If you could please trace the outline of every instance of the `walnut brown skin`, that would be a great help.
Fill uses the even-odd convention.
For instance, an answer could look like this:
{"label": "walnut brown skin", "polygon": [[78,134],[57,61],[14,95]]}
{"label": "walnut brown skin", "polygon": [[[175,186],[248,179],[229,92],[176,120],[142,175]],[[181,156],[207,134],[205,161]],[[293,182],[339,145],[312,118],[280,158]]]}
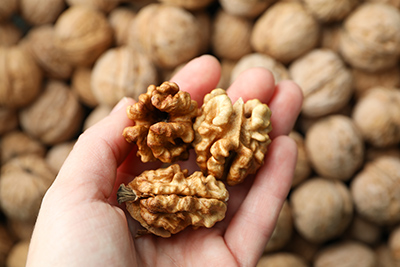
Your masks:
{"label": "walnut brown skin", "polygon": [[174,164],[166,168],[145,171],[126,186],[122,184],[118,190],[117,197],[119,203],[126,202],[127,209],[133,218],[137,220],[146,230],[140,233],[151,233],[163,237],[168,237],[181,231],[190,225],[195,228],[202,227],[210,228],[217,222],[224,219],[227,206],[226,205],[229,195],[223,183],[217,180],[211,175],[205,177],[199,170],[188,177],[188,169],[181,170],[178,164]]}

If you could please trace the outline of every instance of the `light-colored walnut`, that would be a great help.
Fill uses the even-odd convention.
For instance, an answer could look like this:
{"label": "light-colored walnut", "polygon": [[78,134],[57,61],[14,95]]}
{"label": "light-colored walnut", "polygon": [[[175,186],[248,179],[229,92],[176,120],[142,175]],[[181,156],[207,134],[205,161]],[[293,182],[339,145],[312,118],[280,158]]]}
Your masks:
{"label": "light-colored walnut", "polygon": [[394,67],[397,63],[400,53],[400,11],[392,6],[376,3],[366,3],[359,6],[344,22],[340,40],[340,50],[343,57],[351,66],[369,71],[376,71],[388,69]]}
{"label": "light-colored walnut", "polygon": [[12,248],[15,242],[15,238],[10,234],[6,227],[2,224],[0,224],[0,266],[5,266],[7,256]]}
{"label": "light-colored walnut", "polygon": [[83,130],[87,130],[87,129],[95,124],[104,118],[109,115],[112,109],[110,106],[106,105],[99,105],[93,109],[86,118],[84,122],[83,129]]}
{"label": "light-colored walnut", "polygon": [[29,23],[33,25],[41,25],[54,23],[63,10],[64,10],[66,6],[64,0],[20,0],[19,6],[22,17]]}
{"label": "light-colored walnut", "polygon": [[137,155],[141,157],[142,162],[154,161],[158,159],[165,163],[169,163],[179,160],[184,160],[188,158],[189,154],[188,150],[194,138],[195,133],[192,126],[192,122],[198,111],[197,102],[191,99],[190,94],[179,90],[179,86],[175,83],[171,82],[165,82],[159,86],[149,85],[147,93],[139,95],[139,101],[133,105],[128,107],[127,112],[128,118],[134,121],[136,125],[125,128],[123,134],[126,140],[131,143],[136,143],[138,147]]}
{"label": "light-colored walnut", "polygon": [[395,227],[390,233],[388,243],[390,254],[392,257],[396,267],[400,266],[400,226]]}
{"label": "light-colored walnut", "polygon": [[344,267],[352,267],[356,266],[361,267],[377,267],[377,259],[375,255],[373,250],[367,246],[359,242],[353,241],[346,241],[344,242],[338,242],[324,248],[317,254],[314,263],[314,267],[335,267],[339,266]]}
{"label": "light-colored walnut", "polygon": [[300,234],[308,241],[316,243],[322,243],[333,239],[341,235],[350,223],[353,215],[353,205],[351,196],[349,191],[345,184],[338,180],[327,179],[315,177],[304,182],[294,189],[290,197],[290,203],[295,227]]}
{"label": "light-colored walnut", "polygon": [[399,129],[400,125],[400,89],[393,89],[381,87],[376,87],[368,90],[356,103],[354,107],[352,117],[356,126],[357,126],[366,142],[376,147],[386,147],[400,143],[400,133]]}
{"label": "light-colored walnut", "polygon": [[114,34],[114,41],[116,46],[128,45],[129,34],[131,34],[131,30],[135,30],[131,26],[136,16],[136,12],[132,8],[124,7],[119,7],[112,10],[109,15],[108,18],[111,27],[112,27]]}
{"label": "light-colored walnut", "polygon": [[375,87],[386,87],[391,88],[395,87],[396,88],[400,87],[400,67],[396,66],[395,67],[387,70],[376,72],[371,72],[360,70],[361,69],[352,68],[353,79],[354,83],[353,84],[356,98],[360,97],[368,90]]}
{"label": "light-colored walnut", "polygon": [[11,46],[16,45],[21,38],[22,34],[21,30],[17,27],[11,22],[1,22],[0,25],[0,45],[3,46]]}
{"label": "light-colored walnut", "polygon": [[362,171],[357,174],[352,181],[350,187],[356,210],[360,215],[370,221],[380,225],[392,225],[400,222],[400,158],[382,156],[373,161],[366,164]]}
{"label": "light-colored walnut", "polygon": [[0,136],[4,134],[17,128],[19,124],[18,119],[18,114],[16,110],[3,107],[0,106]]}
{"label": "light-colored walnut", "polygon": [[235,67],[237,63],[237,61],[231,60],[222,59],[220,62],[221,66],[221,76],[216,88],[221,88],[228,89],[231,84],[231,78],[232,72]]}
{"label": "light-colored walnut", "polygon": [[72,6],[81,5],[86,6],[90,8],[96,9],[103,12],[109,12],[116,8],[121,1],[122,0],[64,0],[66,1],[68,5]]}
{"label": "light-colored walnut", "polygon": [[42,82],[42,71],[30,54],[24,49],[18,46],[6,47],[0,46],[0,106],[4,106],[10,108],[20,108],[25,106],[34,101],[36,97],[40,94]]}
{"label": "light-colored walnut", "polygon": [[195,133],[195,137],[193,144],[197,155],[196,160],[200,168],[204,173],[211,174],[218,179],[226,180],[229,185],[235,185],[243,182],[247,175],[256,173],[259,168],[264,162],[264,157],[271,140],[269,137],[269,133],[272,129],[270,121],[271,112],[268,106],[256,99],[250,100],[245,103],[240,97],[233,105],[225,90],[221,89],[215,89],[204,97],[204,102],[193,126]]}
{"label": "light-colored walnut", "polygon": [[287,267],[291,266],[302,267],[308,267],[310,266],[306,262],[301,256],[285,252],[276,252],[278,253],[269,254],[262,256],[259,260],[256,266],[257,267]]}
{"label": "light-colored walnut", "polygon": [[51,25],[45,25],[36,27],[29,31],[28,35],[25,40],[27,43],[27,47],[29,51],[32,55],[38,64],[44,71],[44,73],[47,77],[59,79],[67,79],[71,77],[72,71],[73,69],[70,63],[65,60],[62,53],[59,48],[54,45],[55,36],[54,33],[54,27]]}
{"label": "light-colored walnut", "polygon": [[20,124],[24,131],[46,144],[53,145],[70,139],[76,135],[80,128],[83,117],[83,110],[77,98],[72,92],[67,85],[59,81],[51,80],[46,85],[43,92],[37,100],[28,107],[20,111]]}
{"label": "light-colored walnut", "polygon": [[285,66],[273,58],[267,55],[259,53],[252,53],[242,57],[238,60],[236,65],[232,71],[231,79],[230,82],[233,83],[242,72],[248,69],[255,67],[262,67],[267,69],[272,72],[276,84],[283,80],[289,79],[289,73]]}
{"label": "light-colored walnut", "polygon": [[6,262],[6,266],[9,267],[25,267],[27,259],[30,241],[29,240],[25,240],[17,243],[13,246],[7,258]]}
{"label": "light-colored walnut", "polygon": [[258,52],[267,54],[279,61],[286,64],[303,55],[311,50],[318,44],[320,32],[320,28],[318,22],[305,9],[301,3],[293,2],[278,2],[272,6],[256,21],[252,32],[251,41],[254,50]]}
{"label": "light-colored walnut", "polygon": [[288,201],[285,201],[280,212],[275,228],[264,250],[267,253],[276,251],[280,250],[288,243],[291,238],[293,230],[293,222],[291,213],[291,209]]}
{"label": "light-colored walnut", "polygon": [[8,19],[12,14],[16,13],[18,9],[19,1],[17,0],[4,0],[0,1],[0,21],[3,21]]}
{"label": "light-colored walnut", "polygon": [[303,92],[304,98],[302,109],[303,114],[310,117],[319,117],[339,111],[348,104],[353,92],[352,74],[346,67],[344,63],[336,53],[330,50],[322,49],[315,49],[292,63],[289,69],[291,78],[299,85]]}
{"label": "light-colored walnut", "polygon": [[104,14],[99,11],[87,7],[83,5],[77,5],[67,8],[58,18],[54,26],[55,28],[55,44],[63,53],[64,60],[75,66],[89,66],[94,63],[97,58],[112,44],[113,38],[113,33],[107,19]]}
{"label": "light-colored walnut", "polygon": [[71,141],[60,143],[51,147],[46,155],[45,160],[49,167],[56,173],[58,173],[67,157],[74,147],[75,141],[74,139],[73,141]]}
{"label": "light-colored walnut", "polygon": [[72,91],[76,94],[80,101],[81,102],[85,105],[91,108],[95,107],[99,104],[93,93],[91,86],[92,69],[91,68],[83,67],[79,67],[74,70],[74,71],[72,75],[71,82],[71,87]]}
{"label": "light-colored walnut", "polygon": [[376,255],[377,261],[377,266],[382,267],[397,267],[393,258],[390,252],[390,250],[387,243],[381,243],[381,244],[377,246],[374,250]]}
{"label": "light-colored walnut", "polygon": [[184,8],[190,10],[197,10],[205,8],[215,1],[216,0],[158,0],[161,2],[168,4],[173,5]]}
{"label": "light-colored walnut", "polygon": [[321,48],[331,50],[338,54],[340,54],[340,50],[339,49],[340,45],[341,27],[342,26],[340,23],[324,25],[322,25],[321,39],[320,44]]}
{"label": "light-colored walnut", "polygon": [[292,183],[292,187],[296,186],[305,180],[310,176],[312,170],[310,164],[306,150],[304,141],[304,137],[299,133],[295,131],[292,131],[289,135],[296,143],[298,151],[296,164],[295,171]]}
{"label": "light-colored walnut", "polygon": [[4,213],[8,218],[17,220],[35,222],[43,196],[55,178],[55,174],[46,163],[43,157],[35,155],[24,155],[12,159],[2,166],[0,184],[0,204]]}
{"label": "light-colored walnut", "polygon": [[251,18],[255,18],[256,17],[265,11],[274,1],[275,0],[219,0],[219,2],[222,7],[225,11],[234,15],[247,17]]}
{"label": "light-colored walnut", "polygon": [[305,142],[307,154],[312,166],[317,173],[324,177],[346,181],[350,179],[353,175],[362,165],[364,158],[364,143],[361,135],[352,120],[348,117],[341,115],[331,115],[314,123],[306,133]]}
{"label": "light-colored walnut", "polygon": [[31,137],[24,132],[17,130],[4,134],[0,140],[0,155],[1,163],[3,164],[12,158],[27,154],[34,154],[40,156],[44,156],[46,152],[46,148],[43,144],[36,140]]}
{"label": "light-colored walnut", "polygon": [[164,4],[150,4],[141,9],[137,14],[133,27],[135,27],[137,42],[134,43],[140,47],[157,66],[164,68],[173,68],[184,62],[189,60],[199,54],[202,44],[201,25],[194,15],[184,9]]}
{"label": "light-colored walnut", "polygon": [[100,56],[94,65],[91,77],[91,88],[94,95],[99,104],[114,106],[123,96],[131,97],[137,100],[140,94],[145,93],[148,85],[157,83],[157,73],[155,67],[147,56],[142,54],[132,47],[124,46],[110,49]]}
{"label": "light-colored walnut", "polygon": [[126,186],[122,184],[118,191],[118,201],[121,203],[126,201],[127,209],[133,218],[140,222],[143,227],[149,232],[162,237],[168,237],[181,231],[185,228],[191,225],[195,228],[202,227],[210,228],[217,222],[224,219],[227,206],[226,205],[229,195],[223,183],[216,180],[212,175],[204,176],[199,170],[188,177],[188,170],[181,170],[179,165],[175,164],[166,168],[146,171],[138,176]]}
{"label": "light-colored walnut", "polygon": [[339,21],[343,20],[358,4],[360,0],[303,0],[307,9],[321,22],[323,23]]}
{"label": "light-colored walnut", "polygon": [[353,220],[344,235],[345,238],[349,238],[356,241],[359,241],[367,245],[372,247],[380,242],[383,236],[383,229],[378,225],[367,220],[366,220],[357,214],[353,218]]}
{"label": "light-colored walnut", "polygon": [[220,58],[228,59],[233,60],[237,60],[247,54],[252,52],[250,41],[251,31],[253,26],[253,22],[249,19],[233,15],[230,14],[220,9],[215,16],[212,26],[211,45],[212,50],[215,55]]}

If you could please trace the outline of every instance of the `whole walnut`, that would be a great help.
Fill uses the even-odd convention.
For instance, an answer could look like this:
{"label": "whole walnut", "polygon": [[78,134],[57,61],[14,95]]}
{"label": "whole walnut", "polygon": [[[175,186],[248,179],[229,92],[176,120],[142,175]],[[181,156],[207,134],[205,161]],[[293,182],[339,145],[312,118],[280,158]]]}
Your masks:
{"label": "whole walnut", "polygon": [[344,22],[340,40],[340,51],[346,62],[350,64],[351,66],[369,71],[376,71],[388,69],[394,67],[398,61],[400,53],[400,11],[392,6],[376,3],[366,3],[361,5],[353,12],[347,18]]}
{"label": "whole walnut", "polygon": [[61,79],[68,79],[71,77],[73,69],[72,65],[64,59],[63,54],[59,48],[55,44],[55,36],[54,27],[51,25],[45,24],[47,25],[38,26],[31,29],[25,39],[27,43],[27,48],[44,72],[45,76],[52,78]]}
{"label": "whole walnut", "polygon": [[205,8],[215,1],[216,0],[159,0],[159,2],[160,2],[181,7],[190,10],[197,10]]}
{"label": "whole walnut", "polygon": [[386,147],[400,143],[400,133],[399,129],[400,125],[400,89],[393,89],[381,87],[376,87],[368,90],[355,104],[353,111],[352,117],[356,126],[357,126],[365,140],[373,146],[378,147]]}
{"label": "whole walnut", "polygon": [[362,166],[364,158],[364,143],[361,135],[354,123],[349,117],[341,115],[331,115],[314,123],[306,133],[305,142],[307,154],[314,170],[320,175],[328,178],[339,179],[345,181],[349,180],[358,169]]}
{"label": "whole walnut", "polygon": [[7,256],[9,253],[15,242],[15,239],[8,230],[3,224],[0,224],[0,266],[5,266]]}
{"label": "whole walnut", "polygon": [[320,22],[325,23],[329,22],[340,21],[344,19],[358,4],[360,0],[304,0],[305,6]]}
{"label": "whole walnut", "polygon": [[104,118],[109,115],[112,110],[112,109],[110,106],[106,105],[98,105],[93,109],[85,119],[84,123],[83,128],[84,131],[98,122]]}
{"label": "whole walnut", "polygon": [[219,2],[223,9],[227,12],[237,16],[242,16],[251,18],[255,18],[256,17],[266,10],[274,1],[275,0],[219,0]]}
{"label": "whole walnut", "polygon": [[22,37],[22,33],[21,31],[14,23],[10,22],[1,22],[0,25],[0,45],[3,46],[11,46],[16,45],[21,38]]}
{"label": "whole walnut", "polygon": [[353,219],[350,225],[346,231],[343,236],[346,238],[349,238],[353,240],[358,241],[370,246],[374,246],[380,242],[383,236],[383,229],[378,225],[365,219],[357,214],[353,218]]}
{"label": "whole walnut", "polygon": [[285,66],[273,58],[267,55],[259,53],[251,53],[240,58],[237,62],[236,66],[233,68],[230,81],[232,84],[236,80],[241,73],[246,70],[255,67],[262,67],[267,69],[272,72],[276,84],[283,80],[289,79],[289,73]]}
{"label": "whole walnut", "polygon": [[72,92],[66,84],[56,80],[52,80],[47,82],[43,92],[37,100],[28,107],[20,111],[20,122],[22,129],[32,136],[38,139],[45,144],[52,145],[68,140],[75,136],[79,131],[83,117],[83,110],[76,96]]}
{"label": "whole walnut", "polygon": [[137,100],[140,94],[145,93],[148,85],[157,83],[157,73],[155,68],[151,61],[146,55],[142,54],[134,48],[128,46],[124,46],[110,49],[100,56],[94,65],[91,77],[91,88],[94,95],[99,104],[103,104],[113,106],[124,96],[131,97]]}
{"label": "whole walnut", "polygon": [[75,143],[75,140],[71,141],[60,143],[51,147],[48,151],[45,157],[45,160],[49,167],[56,173],[58,173],[67,157],[73,148]]}
{"label": "whole walnut", "polygon": [[67,4],[71,6],[75,6],[80,5],[99,10],[99,11],[108,12],[112,11],[115,8],[120,4],[121,0],[65,0]]}
{"label": "whole walnut", "polygon": [[3,21],[9,18],[12,14],[16,13],[18,9],[19,1],[17,0],[4,0],[0,1],[0,21]]}
{"label": "whole walnut", "polygon": [[18,118],[18,114],[16,110],[0,106],[0,136],[8,132],[18,128],[19,124]]}
{"label": "whole walnut", "polygon": [[17,220],[35,222],[43,196],[55,178],[55,173],[46,163],[43,157],[35,155],[24,155],[12,159],[2,166],[0,184],[0,205],[4,213],[8,218]]}
{"label": "whole walnut", "polygon": [[64,0],[19,0],[20,2],[19,6],[21,15],[29,24],[36,25],[50,24],[55,22],[58,17],[65,8],[66,6]]}
{"label": "whole walnut", "polygon": [[396,265],[396,266],[400,266],[400,226],[397,226],[390,232],[389,237],[388,244],[390,252],[391,255]]}
{"label": "whole walnut", "polygon": [[334,113],[340,110],[348,104],[353,92],[353,84],[351,71],[347,69],[341,58],[333,51],[325,49],[316,49],[294,61],[289,68],[289,72],[292,79],[299,85],[303,92],[304,98],[302,109],[303,114],[310,117],[318,117]]}
{"label": "whole walnut", "polygon": [[30,154],[34,154],[40,156],[44,156],[46,152],[46,147],[41,143],[24,132],[19,130],[15,130],[8,133],[3,136],[0,140],[0,161],[2,165],[11,159],[23,155]]}
{"label": "whole walnut", "polygon": [[318,267],[335,267],[339,266],[344,267],[352,267],[356,266],[361,267],[377,267],[377,259],[372,249],[366,245],[359,242],[353,241],[339,241],[322,249],[316,256],[313,266]]}
{"label": "whole walnut", "polygon": [[55,28],[55,40],[54,44],[62,51],[64,60],[75,66],[89,66],[94,63],[99,56],[112,44],[113,38],[113,33],[108,21],[104,14],[94,9],[81,5],[76,5],[68,8],[59,16],[54,26]]}
{"label": "whole walnut", "polygon": [[304,137],[299,133],[295,131],[291,131],[289,135],[296,143],[298,151],[297,156],[297,160],[296,164],[295,171],[292,183],[292,187],[296,186],[305,180],[310,176],[312,170],[310,164],[305,146]]}
{"label": "whole walnut", "polygon": [[290,202],[295,228],[306,240],[316,243],[322,243],[333,239],[341,235],[349,225],[353,216],[353,205],[350,191],[342,181],[315,177],[305,181],[296,187],[292,192],[290,198]]}
{"label": "whole walnut", "polygon": [[250,41],[251,31],[253,26],[253,22],[249,19],[242,17],[232,15],[220,9],[216,14],[212,25],[211,44],[212,50],[215,55],[220,58],[228,59],[233,60],[237,60],[247,54],[252,52]]}
{"label": "whole walnut", "polygon": [[366,163],[364,167],[353,179],[350,185],[352,195],[356,211],[363,217],[370,221],[380,225],[393,225],[400,222],[400,158],[386,156],[382,156],[371,162]]}
{"label": "whole walnut", "polygon": [[252,32],[251,43],[255,51],[266,54],[285,64],[290,62],[310,51],[318,44],[320,32],[320,28],[318,22],[314,19],[312,15],[308,13],[301,3],[295,2],[277,2],[259,17],[256,21]]}
{"label": "whole walnut", "polygon": [[280,250],[290,241],[293,231],[293,222],[290,205],[289,205],[288,201],[285,201],[280,212],[275,228],[264,250],[267,253]]}
{"label": "whole walnut", "polygon": [[19,46],[5,47],[0,45],[0,106],[4,106],[10,108],[21,108],[31,103],[41,93],[42,79],[42,71],[30,54],[26,50]]}
{"label": "whole walnut", "polygon": [[184,62],[189,60],[198,55],[201,48],[202,43],[201,26],[199,22],[193,14],[181,8],[164,4],[150,4],[140,9],[132,27],[135,27],[137,42],[134,43],[158,66],[164,68],[173,68]]}
{"label": "whole walnut", "polygon": [[98,101],[94,95],[93,91],[91,87],[92,68],[84,67],[79,67],[74,69],[74,71],[71,78],[71,87],[72,91],[76,94],[81,103],[91,108],[95,107],[99,104]]}
{"label": "whole walnut", "polygon": [[334,23],[336,24],[331,24],[323,25],[321,32],[321,37],[320,44],[321,48],[331,50],[338,54],[340,54],[340,49],[339,51],[340,44],[340,40],[342,25],[341,23]]}
{"label": "whole walnut", "polygon": [[256,266],[257,267],[287,267],[291,266],[302,267],[309,267],[309,265],[301,256],[286,252],[278,252],[276,253],[268,254],[261,257],[258,262]]}
{"label": "whole walnut", "polygon": [[229,197],[228,192],[222,182],[218,181],[211,175],[205,176],[199,171],[195,172],[188,177],[188,169],[181,170],[178,164],[173,164],[166,168],[145,171],[127,185],[121,185],[118,191],[117,197],[119,203],[126,202],[127,209],[131,216],[141,224],[145,229],[141,234],[150,233],[163,237],[168,237],[181,231],[190,225],[196,229],[199,227],[212,227],[215,223],[224,219],[227,207],[226,203]]}
{"label": "whole walnut", "polygon": [[25,267],[27,259],[30,241],[28,240],[23,240],[25,241],[20,241],[13,246],[7,258],[6,262],[6,266],[9,267]]}
{"label": "whole walnut", "polygon": [[114,34],[114,41],[116,46],[128,45],[130,32],[133,30],[131,26],[133,22],[136,17],[136,13],[133,8],[123,7],[117,7],[111,11],[108,17],[109,22]]}

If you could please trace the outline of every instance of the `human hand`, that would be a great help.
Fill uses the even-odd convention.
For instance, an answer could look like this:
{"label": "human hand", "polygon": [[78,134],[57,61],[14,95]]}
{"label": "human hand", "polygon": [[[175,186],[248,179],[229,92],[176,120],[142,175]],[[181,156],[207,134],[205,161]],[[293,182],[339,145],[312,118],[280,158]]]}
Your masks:
{"label": "human hand", "polygon": [[[282,205],[290,188],[297,155],[297,146],[287,135],[292,128],[300,111],[302,99],[301,91],[293,82],[284,81],[275,86],[272,74],[264,69],[256,68],[244,72],[230,87],[227,91],[233,102],[242,97],[244,101],[255,98],[268,104],[272,112],[271,122],[273,129],[270,135],[273,140],[269,147],[264,164],[255,175],[248,177],[243,184],[228,188],[230,196],[226,218],[210,229],[202,228],[195,230],[189,228],[167,239],[150,235],[134,238],[139,226],[116,203],[116,192],[120,183],[127,183],[146,169],[154,169],[159,167],[158,163],[141,163],[136,154],[134,146],[126,142],[122,135],[123,129],[133,123],[126,117],[126,107],[134,103],[133,99],[124,99],[115,107],[110,115],[86,131],[81,135],[52,185],[44,197],[32,238],[28,256],[27,266],[202,266],[255,266],[273,230]],[[218,61],[210,56],[203,56],[193,60],[171,79],[184,91],[188,91],[201,106],[204,95],[216,87],[220,76],[220,67]],[[188,168],[190,173],[196,168],[193,158],[181,164],[181,168]]]}

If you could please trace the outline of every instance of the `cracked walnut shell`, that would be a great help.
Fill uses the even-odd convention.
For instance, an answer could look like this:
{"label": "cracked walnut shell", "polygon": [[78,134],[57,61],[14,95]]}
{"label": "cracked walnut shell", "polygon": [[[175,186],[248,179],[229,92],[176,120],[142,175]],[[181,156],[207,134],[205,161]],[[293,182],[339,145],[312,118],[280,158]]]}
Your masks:
{"label": "cracked walnut shell", "polygon": [[218,181],[211,175],[205,177],[199,170],[188,177],[188,169],[181,170],[179,165],[175,164],[165,168],[145,171],[126,186],[122,184],[119,189],[117,195],[119,203],[126,202],[127,209],[133,218],[139,222],[147,230],[143,233],[152,233],[158,236],[164,237],[168,237],[181,231],[191,224],[194,228],[203,227],[211,228],[216,222],[224,219],[227,207],[226,202],[229,198],[229,194],[222,182]]}
{"label": "cracked walnut shell", "polygon": [[165,163],[169,163],[174,161],[187,159],[189,155],[188,150],[194,138],[193,124],[192,120],[198,113],[197,102],[191,99],[190,94],[179,90],[179,86],[175,83],[171,82],[165,82],[159,86],[150,85],[146,93],[139,96],[139,101],[133,105],[128,107],[127,112],[128,118],[135,122],[135,126],[125,128],[123,134],[126,140],[131,143],[137,143],[138,147],[138,156],[141,156],[142,162],[154,161],[158,159]]}
{"label": "cracked walnut shell", "polygon": [[197,155],[197,163],[203,172],[213,175],[218,179],[226,179],[229,185],[235,185],[241,183],[248,174],[254,174],[263,163],[267,148],[271,141],[268,134],[272,129],[270,122],[271,112],[267,105],[263,104],[257,99],[249,100],[245,104],[241,98],[233,104],[223,89],[214,89],[211,93],[207,94],[204,99],[204,103],[198,116],[193,126],[195,131],[194,147]]}

